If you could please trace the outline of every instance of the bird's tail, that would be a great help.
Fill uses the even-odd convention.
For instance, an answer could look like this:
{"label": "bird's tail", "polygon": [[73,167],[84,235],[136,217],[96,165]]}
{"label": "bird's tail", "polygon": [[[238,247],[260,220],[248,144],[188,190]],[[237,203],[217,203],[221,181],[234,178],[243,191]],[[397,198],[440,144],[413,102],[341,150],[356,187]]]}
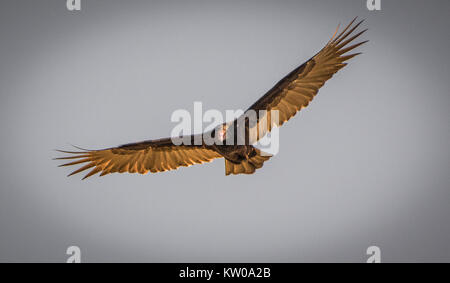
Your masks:
{"label": "bird's tail", "polygon": [[254,152],[248,159],[244,160],[237,164],[225,159],[225,170],[226,175],[235,174],[254,174],[255,170],[260,168],[264,165],[262,164],[273,156],[260,150],[254,147]]}

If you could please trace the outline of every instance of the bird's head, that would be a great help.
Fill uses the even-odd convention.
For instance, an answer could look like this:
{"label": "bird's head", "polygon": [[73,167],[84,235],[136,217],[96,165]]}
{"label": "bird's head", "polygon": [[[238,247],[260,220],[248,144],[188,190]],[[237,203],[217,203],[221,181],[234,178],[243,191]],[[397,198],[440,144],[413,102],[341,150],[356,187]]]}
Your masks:
{"label": "bird's head", "polygon": [[226,140],[227,134],[228,125],[225,123],[220,126],[219,127],[218,135],[217,136],[218,140],[222,142]]}
{"label": "bird's head", "polygon": [[222,143],[226,140],[228,127],[227,123],[225,123],[220,125],[215,128],[213,136],[216,140],[217,142]]}

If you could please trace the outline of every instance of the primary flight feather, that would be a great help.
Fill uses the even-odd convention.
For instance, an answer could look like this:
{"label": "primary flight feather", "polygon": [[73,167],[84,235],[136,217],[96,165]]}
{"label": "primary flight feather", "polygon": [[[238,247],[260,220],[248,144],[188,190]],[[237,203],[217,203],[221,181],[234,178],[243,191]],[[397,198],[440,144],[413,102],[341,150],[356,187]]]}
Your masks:
{"label": "primary flight feather", "polygon": [[[262,167],[264,162],[272,156],[263,153],[247,141],[242,145],[221,145],[215,144],[209,145],[203,142],[199,146],[193,142],[189,145],[175,145],[171,138],[159,139],[127,144],[116,147],[98,150],[65,151],[57,150],[70,155],[54,159],[70,161],[59,166],[82,165],[68,176],[90,169],[83,179],[98,173],[102,176],[111,173],[120,172],[139,173],[144,174],[150,172],[161,172],[176,169],[181,166],[187,166],[209,162],[217,158],[225,158],[225,174],[252,174],[257,169]],[[356,18],[338,34],[338,28],[328,43],[315,55],[307,61],[292,71],[250,107],[247,111],[255,111],[266,110],[269,114],[257,117],[256,123],[247,126],[246,132],[259,125],[270,114],[269,110],[277,110],[279,117],[277,124],[268,123],[268,127],[260,127],[256,139],[262,138],[271,130],[272,126],[280,126],[309,104],[317,93],[320,87],[338,71],[346,65],[346,61],[361,53],[348,54],[348,52],[365,43],[365,41],[350,45],[348,44],[366,31],[354,32],[363,21],[354,24]],[[187,138],[194,141],[195,135]]]}

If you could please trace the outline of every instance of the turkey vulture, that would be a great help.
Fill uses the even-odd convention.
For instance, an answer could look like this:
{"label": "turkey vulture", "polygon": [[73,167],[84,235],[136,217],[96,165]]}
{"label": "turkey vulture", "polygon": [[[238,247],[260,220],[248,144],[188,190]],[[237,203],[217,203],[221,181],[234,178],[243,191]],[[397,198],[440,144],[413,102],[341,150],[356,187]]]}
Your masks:
{"label": "turkey vulture", "polygon": [[[246,139],[244,144],[225,145],[215,144],[207,145],[206,142],[176,145],[170,137],[165,139],[143,141],[100,150],[60,151],[70,156],[55,158],[59,160],[70,160],[70,162],[59,166],[69,166],[79,164],[85,165],[72,172],[68,176],[90,169],[83,179],[100,172],[100,176],[117,172],[141,173],[158,172],[176,169],[181,166],[188,166],[200,163],[209,162],[217,158],[225,158],[225,174],[252,174],[257,169],[262,167],[264,162],[268,160],[271,156],[262,152]],[[320,88],[335,73],[346,65],[346,61],[361,53],[346,54],[352,50],[368,41],[360,42],[349,46],[348,44],[368,29],[355,33],[356,29],[364,20],[354,24],[356,18],[338,34],[339,27],[324,48],[307,61],[292,71],[249,108],[244,114],[251,110],[257,111],[264,110],[277,110],[279,117],[278,122],[273,126],[280,126],[309,104]],[[212,136],[226,135],[230,124],[224,124],[212,131]],[[245,126],[246,133],[267,117],[258,116],[255,124]],[[258,132],[258,139],[264,136],[273,127],[271,123],[265,132]],[[193,140],[197,137],[193,135],[187,138]]]}

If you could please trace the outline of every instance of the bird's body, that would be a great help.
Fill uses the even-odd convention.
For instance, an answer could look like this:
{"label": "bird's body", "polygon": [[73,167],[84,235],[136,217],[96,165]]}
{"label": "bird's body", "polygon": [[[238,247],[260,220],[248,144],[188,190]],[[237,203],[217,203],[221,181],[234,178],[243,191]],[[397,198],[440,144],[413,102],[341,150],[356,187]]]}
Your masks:
{"label": "bird's body", "polygon": [[[55,159],[75,160],[60,166],[83,164],[85,165],[73,172],[69,176],[88,169],[92,169],[84,178],[88,177],[100,172],[102,176],[110,173],[119,172],[139,173],[158,172],[176,169],[181,166],[189,166],[193,164],[208,162],[218,158],[225,158],[225,174],[250,174],[262,167],[264,162],[272,157],[253,146],[255,141],[248,138],[252,129],[258,128],[256,140],[262,138],[275,126],[280,126],[309,104],[318,91],[331,76],[345,66],[346,61],[361,53],[343,55],[366,42],[364,41],[350,46],[346,46],[366,30],[352,34],[362,21],[354,25],[355,18],[340,34],[336,36],[337,31],[323,49],[310,59],[292,71],[249,108],[244,114],[254,110],[257,114],[256,123],[244,123],[245,131],[244,140],[237,144],[238,136],[237,127],[230,127],[231,124],[236,125],[239,118],[231,123],[221,125],[210,132],[211,136],[222,140],[233,131],[234,143],[212,144],[205,142],[202,135],[201,143],[195,142],[195,135],[187,138],[193,142],[186,144],[176,145],[171,138],[138,142],[101,150],[60,151],[71,155]],[[279,114],[277,123],[268,122],[268,127],[259,128],[260,124],[270,119],[271,111],[275,111]],[[261,111],[268,111],[266,115],[260,115]]]}

